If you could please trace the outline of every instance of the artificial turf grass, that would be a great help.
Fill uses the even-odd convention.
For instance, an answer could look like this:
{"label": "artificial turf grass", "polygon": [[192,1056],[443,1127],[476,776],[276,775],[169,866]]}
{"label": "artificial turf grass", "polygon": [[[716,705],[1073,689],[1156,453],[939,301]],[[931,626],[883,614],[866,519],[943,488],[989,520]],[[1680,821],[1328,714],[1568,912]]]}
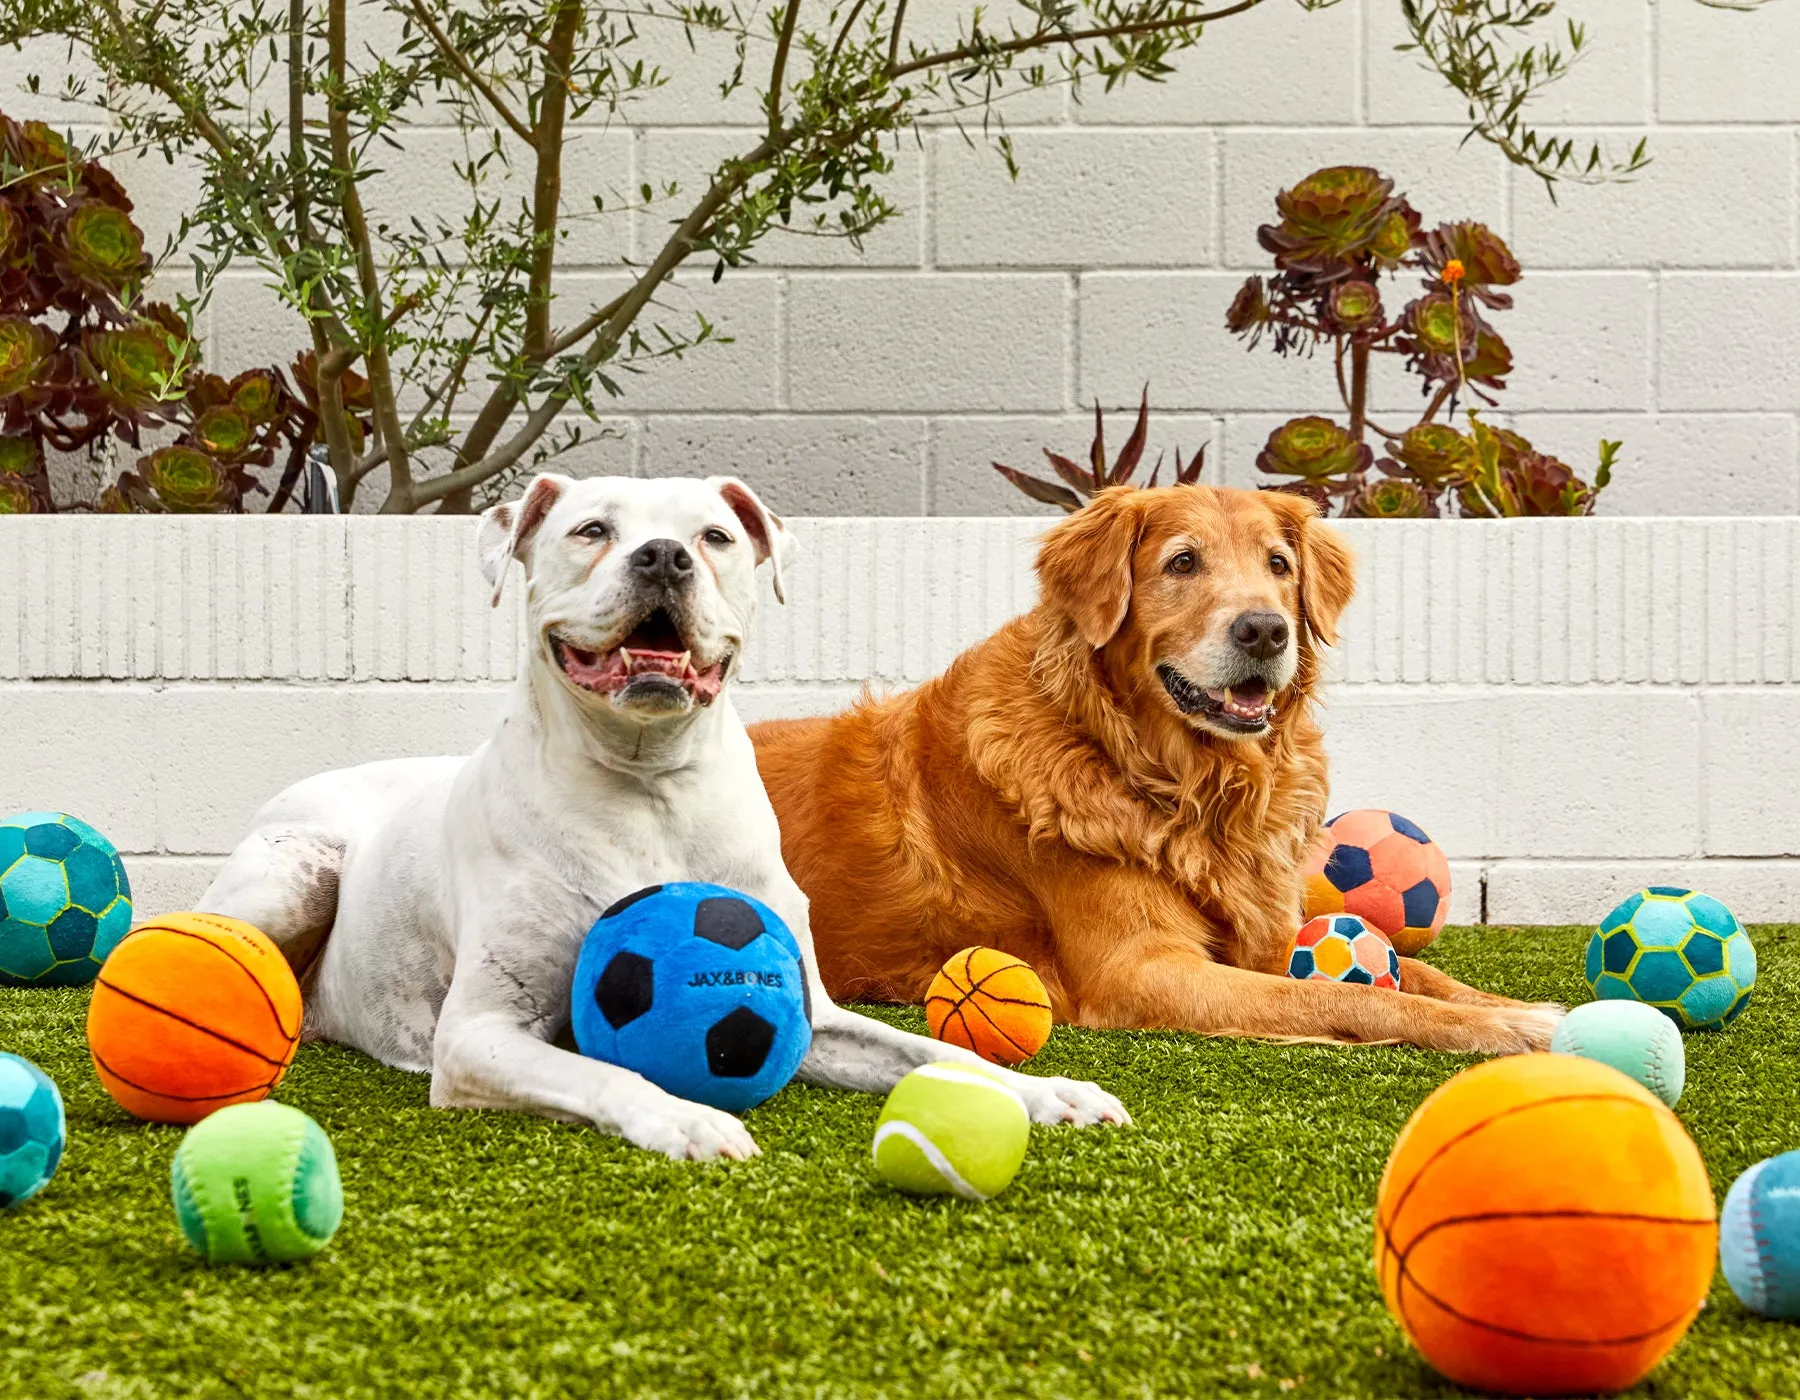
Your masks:
{"label": "artificial turf grass", "polygon": [[[1419,1101],[1468,1060],[1396,1047],[1273,1046],[1160,1033],[1056,1032],[1032,1069],[1097,1079],[1120,1094],[1137,1119],[1131,1130],[1033,1129],[1032,1151],[1014,1187],[988,1205],[901,1197],[875,1180],[866,1155],[880,1099],[795,1085],[747,1117],[765,1155],[751,1164],[674,1165],[589,1131],[518,1115],[430,1111],[425,1082],[334,1046],[305,1046],[277,1097],[314,1115],[334,1138],[344,1175],[347,1216],[338,1240],[310,1264],[265,1271],[206,1266],[185,1249],[168,1202],[167,1169],[181,1130],[133,1123],[99,1089],[82,1046],[85,992],[0,991],[0,1047],[28,1055],[59,1080],[69,1105],[71,1146],[60,1174],[39,1199],[0,1219],[0,1396],[701,1395],[705,1396],[1280,1395],[1400,1397],[1459,1394],[1422,1366],[1383,1309],[1369,1259],[1374,1188],[1394,1134]],[[1800,926],[1753,929],[1762,969],[1754,1003],[1728,1032],[1687,1036],[1688,1086],[1678,1109],[1706,1155],[1717,1196],[1757,1158],[1800,1145],[1793,1067],[1800,1044]],[[1754,1319],[1719,1281],[1691,1336],[1636,1394],[1708,1397],[1800,1395],[1800,1328]],[[1580,1001],[1581,930],[1451,931],[1430,956],[1452,973],[1514,995]],[[883,1019],[918,1028],[917,1010],[881,1009]]]}

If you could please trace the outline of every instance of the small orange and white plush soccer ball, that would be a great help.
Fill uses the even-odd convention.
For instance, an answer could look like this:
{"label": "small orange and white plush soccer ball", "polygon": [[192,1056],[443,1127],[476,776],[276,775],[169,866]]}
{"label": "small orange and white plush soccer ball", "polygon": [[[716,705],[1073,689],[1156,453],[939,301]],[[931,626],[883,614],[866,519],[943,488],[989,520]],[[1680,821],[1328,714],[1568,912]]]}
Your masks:
{"label": "small orange and white plush soccer ball", "polygon": [[1289,956],[1288,975],[1300,979],[1318,979],[1398,989],[1400,976],[1399,955],[1387,937],[1355,915],[1332,914],[1313,918],[1299,930]]}

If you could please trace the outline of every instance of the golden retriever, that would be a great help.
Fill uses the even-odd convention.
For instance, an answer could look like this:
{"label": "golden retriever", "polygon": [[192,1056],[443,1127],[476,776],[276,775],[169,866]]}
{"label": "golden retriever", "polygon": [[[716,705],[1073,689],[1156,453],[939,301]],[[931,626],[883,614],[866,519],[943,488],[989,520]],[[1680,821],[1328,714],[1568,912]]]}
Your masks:
{"label": "golden retriever", "polygon": [[752,729],[759,769],[780,821],[784,861],[808,897],[821,972],[832,997],[922,1002],[933,974],[956,949],[982,943],[1024,958],[1044,979],[1057,1020],[1093,1027],[1168,1028],[1294,1040],[1399,1042],[1468,1053],[1545,1049],[1561,1010],[1485,994],[1416,959],[1402,959],[1401,991],[1286,977],[1284,968],[1302,904],[1301,862],[1324,816],[1328,768],[1313,711],[1320,643],[1329,644],[1354,587],[1351,554],[1303,497],[1181,485],[1159,489],[1109,488],[1049,532],[1038,553],[1039,604],[960,656],[945,673],[911,692],[863,701],[839,717],[767,723]]}

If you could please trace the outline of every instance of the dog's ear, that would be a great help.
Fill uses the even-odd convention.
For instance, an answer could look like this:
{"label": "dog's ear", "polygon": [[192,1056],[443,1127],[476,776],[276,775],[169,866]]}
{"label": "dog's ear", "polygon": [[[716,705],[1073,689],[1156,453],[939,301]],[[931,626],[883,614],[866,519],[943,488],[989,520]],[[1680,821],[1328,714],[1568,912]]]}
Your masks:
{"label": "dog's ear", "polygon": [[780,517],[769,511],[747,484],[734,477],[708,478],[707,485],[716,490],[735,514],[754,544],[756,565],[768,559],[772,564],[772,584],[777,601],[785,603],[784,570],[792,564],[797,548],[794,538],[786,529]]}
{"label": "dog's ear", "polygon": [[492,586],[491,605],[498,607],[510,562],[523,554],[544,518],[555,504],[570,479],[556,474],[545,473],[534,477],[519,502],[498,504],[483,512],[478,529],[477,546],[483,576]]}
{"label": "dog's ear", "polygon": [[1263,494],[1282,521],[1283,532],[1297,556],[1300,609],[1303,622],[1314,637],[1328,645],[1336,644],[1338,620],[1355,592],[1354,556],[1339,534],[1320,521],[1318,507],[1308,498],[1286,492],[1270,491]]}
{"label": "dog's ear", "polygon": [[1101,648],[1115,636],[1128,614],[1132,590],[1133,558],[1143,525],[1142,493],[1128,486],[1106,489],[1046,535],[1037,555],[1036,569],[1044,602],[1069,617],[1090,647]]}

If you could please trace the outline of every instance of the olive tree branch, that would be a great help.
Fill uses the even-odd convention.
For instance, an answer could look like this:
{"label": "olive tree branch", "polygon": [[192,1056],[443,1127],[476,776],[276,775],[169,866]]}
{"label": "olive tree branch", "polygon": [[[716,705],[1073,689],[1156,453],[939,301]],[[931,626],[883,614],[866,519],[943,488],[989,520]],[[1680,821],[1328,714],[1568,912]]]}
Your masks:
{"label": "olive tree branch", "polygon": [[347,41],[346,0],[328,0],[328,127],[339,200],[363,298],[366,302],[367,342],[362,351],[367,365],[376,428],[387,448],[390,484],[383,511],[410,511],[412,481],[387,348],[388,328],[374,252],[357,182],[350,136],[347,97]]}
{"label": "olive tree branch", "polygon": [[519,117],[496,87],[486,79],[436,22],[424,0],[411,0],[402,9],[422,26],[437,49],[484,99],[500,119],[528,145],[536,145],[535,131]]}
{"label": "olive tree branch", "polygon": [[1080,30],[1039,29],[1032,34],[1004,41],[977,40],[954,49],[918,56],[902,64],[889,64],[886,75],[891,81],[921,71],[988,57],[1059,45],[1073,47],[1089,41],[1128,36],[1140,36],[1199,25],[1243,13],[1260,5],[1264,0],[1240,0],[1237,4],[1215,11],[1168,16],[1153,20],[1138,20]]}
{"label": "olive tree branch", "polygon": [[767,100],[768,136],[774,138],[780,130],[783,87],[790,48],[800,9],[801,0],[787,0],[772,66]]}
{"label": "olive tree branch", "polygon": [[[706,193],[669,237],[653,262],[615,304],[582,357],[582,366],[591,371],[611,356],[632,322],[675,268],[692,252],[701,233],[716,212],[742,187],[757,164],[782,151],[806,132],[796,124],[767,137],[746,156],[727,165],[712,181]],[[513,465],[545,433],[573,395],[566,386],[549,393],[528,418],[525,424],[497,450],[419,485],[418,498],[421,503],[442,498],[456,491],[470,488]]]}

